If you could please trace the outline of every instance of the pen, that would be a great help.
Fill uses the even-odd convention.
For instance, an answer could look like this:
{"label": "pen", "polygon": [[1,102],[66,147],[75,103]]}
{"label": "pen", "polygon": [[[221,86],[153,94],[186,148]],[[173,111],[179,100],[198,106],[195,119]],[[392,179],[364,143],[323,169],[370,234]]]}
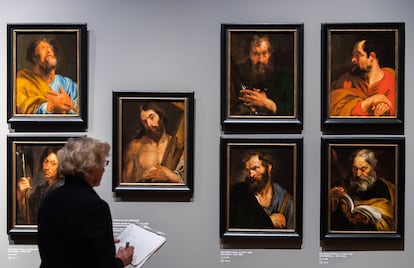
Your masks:
{"label": "pen", "polygon": [[128,242],[126,242],[125,248],[128,248],[130,243]]}

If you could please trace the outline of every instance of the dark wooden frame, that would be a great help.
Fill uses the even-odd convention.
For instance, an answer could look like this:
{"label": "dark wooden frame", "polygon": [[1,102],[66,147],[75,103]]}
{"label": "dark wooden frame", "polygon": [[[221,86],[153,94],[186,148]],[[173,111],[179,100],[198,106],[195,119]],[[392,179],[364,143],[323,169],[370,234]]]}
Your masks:
{"label": "dark wooden frame", "polygon": [[[113,187],[113,191],[120,195],[138,191],[142,193],[147,192],[153,193],[158,191],[165,193],[169,192],[188,197],[192,197],[193,185],[194,130],[194,92],[113,92]],[[139,104],[146,102],[155,102],[162,105],[170,124],[166,126],[169,133],[173,120],[177,122],[176,127],[172,135],[181,130],[183,140],[184,144],[185,166],[183,175],[184,179],[184,183],[166,182],[161,183],[145,182],[134,182],[130,183],[124,182],[122,177],[123,159],[129,142],[135,138],[139,120]],[[162,199],[159,195],[150,194],[151,198]],[[183,124],[181,127],[178,126],[180,119]],[[183,106],[179,109],[175,104]]]}
{"label": "dark wooden frame", "polygon": [[[387,248],[388,246],[395,247],[401,246],[404,236],[404,195],[405,191],[404,187],[405,183],[405,138],[401,137],[362,138],[354,137],[347,138],[345,137],[322,137],[321,143],[321,222],[320,237],[324,245],[328,247],[332,246],[340,248],[346,247],[350,249],[358,249],[373,245],[368,243],[375,241],[377,247]],[[355,231],[331,227],[331,206],[329,196],[329,190],[335,186],[335,181],[339,179],[333,177],[344,177],[336,174],[343,174],[345,178],[351,175],[352,169],[352,153],[359,149],[371,149],[376,155],[378,162],[376,170],[378,176],[383,177],[394,183],[395,187],[395,230],[387,231]],[[378,243],[378,241],[386,241],[386,243]],[[392,244],[393,241],[398,244]],[[358,243],[354,242],[358,239]]]}
{"label": "dark wooden frame", "polygon": [[[88,67],[87,28],[87,24],[9,24],[7,27],[7,61],[8,65],[7,76],[8,85],[7,112],[7,122],[17,131],[82,131],[87,128],[88,110],[88,88],[87,73]],[[72,114],[32,114],[18,113],[16,107],[16,76],[18,71],[24,68],[31,68],[29,62],[25,60],[26,47],[35,39],[43,37],[54,40],[59,49],[57,57],[58,61],[57,72],[58,73],[71,78],[77,85],[78,91],[78,111]]]}
{"label": "dark wooden frame", "polygon": [[[256,246],[261,247],[290,248],[300,248],[302,241],[302,206],[303,196],[302,175],[303,141],[302,137],[285,139],[281,138],[272,138],[258,139],[254,137],[239,137],[241,136],[229,137],[221,137],[220,144],[221,162],[220,187],[220,236],[225,242],[234,243],[250,241],[249,244],[254,241],[259,242]],[[294,227],[291,229],[269,229],[235,228],[230,226],[230,203],[231,187],[236,183],[242,180],[241,174],[244,169],[240,156],[244,151],[249,149],[264,150],[270,151],[275,160],[277,167],[271,168],[277,172],[278,184],[287,190],[293,197],[294,209]],[[273,243],[279,241],[284,243]],[[267,244],[270,240],[271,244]]]}
{"label": "dark wooden frame", "polygon": [[[326,134],[341,134],[345,133],[354,134],[374,133],[383,134],[403,134],[404,129],[404,60],[405,38],[405,23],[323,23],[321,26],[321,53],[322,57],[321,72],[321,94],[322,98],[321,109],[321,123],[322,131]],[[334,81],[338,79],[341,74],[351,70],[351,62],[353,46],[358,37],[364,37],[378,40],[381,44],[380,50],[377,54],[381,67],[389,67],[395,69],[395,86],[396,90],[395,107],[395,116],[376,116],[372,115],[366,116],[344,115],[331,115],[331,87]],[[344,88],[350,87],[349,83],[343,87]]]}
{"label": "dark wooden frame", "polygon": [[[270,132],[279,132],[300,133],[302,129],[303,121],[303,24],[221,24],[221,123],[223,131],[227,133],[244,133],[261,132],[265,133]],[[232,113],[230,109],[231,103],[231,92],[232,76],[236,77],[235,73],[232,74],[232,65],[236,65],[247,53],[241,53],[239,49],[243,48],[250,35],[267,33],[275,51],[271,57],[276,58],[276,68],[278,68],[291,76],[293,92],[293,110],[291,114],[283,115],[247,115],[240,115]],[[277,61],[283,61],[278,66]]]}
{"label": "dark wooden frame", "polygon": [[16,195],[18,179],[22,177],[26,172],[26,176],[31,177],[32,191],[43,182],[41,179],[41,164],[39,158],[46,147],[52,147],[57,146],[58,148],[64,145],[68,138],[76,136],[63,134],[58,136],[29,136],[25,135],[9,134],[7,137],[7,232],[13,239],[20,240],[37,234],[37,223],[27,223],[25,217],[19,217],[19,213],[17,211],[17,204]]}

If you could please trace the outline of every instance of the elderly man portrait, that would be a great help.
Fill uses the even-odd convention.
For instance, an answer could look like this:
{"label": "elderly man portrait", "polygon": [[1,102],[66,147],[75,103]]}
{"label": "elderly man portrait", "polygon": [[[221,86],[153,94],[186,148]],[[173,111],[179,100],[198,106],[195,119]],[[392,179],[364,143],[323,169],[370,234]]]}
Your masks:
{"label": "elderly man portrait", "polygon": [[[378,169],[379,163],[375,152],[370,149],[362,149],[355,151],[352,155],[352,169],[349,176],[342,178],[338,178],[333,184],[330,190],[331,230],[357,231],[390,231],[395,230],[395,184],[388,178],[381,177]],[[342,193],[347,193],[352,199],[356,207],[362,205],[366,206],[375,213],[375,217],[370,217],[361,213],[351,213],[346,203],[338,197]]]}
{"label": "elderly man portrait", "polygon": [[40,37],[29,44],[26,50],[25,59],[31,64],[31,68],[22,68],[16,73],[15,90],[15,95],[16,113],[21,114],[77,114],[79,109],[78,106],[78,85],[72,79],[61,74],[57,73],[58,61],[58,50],[55,42],[44,37]]}

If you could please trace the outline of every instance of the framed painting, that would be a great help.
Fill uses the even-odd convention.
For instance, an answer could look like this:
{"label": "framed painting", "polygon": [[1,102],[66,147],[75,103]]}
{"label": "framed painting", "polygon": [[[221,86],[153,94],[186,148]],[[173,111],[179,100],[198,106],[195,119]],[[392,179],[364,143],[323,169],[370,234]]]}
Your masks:
{"label": "framed painting", "polygon": [[[233,241],[249,239],[269,241],[269,239],[293,242],[297,247],[301,247],[302,235],[302,150],[303,142],[302,138],[286,139],[259,139],[252,137],[222,137],[220,144],[221,149],[220,202],[220,234],[224,241]],[[275,247],[285,247],[290,243],[283,243],[279,245],[276,242]]]}
{"label": "framed painting", "polygon": [[322,99],[322,131],[327,134],[341,134],[345,133],[354,134],[374,133],[383,134],[403,134],[404,112],[404,57],[405,27],[404,23],[353,23],[341,24],[322,24],[322,71],[321,91]]}
{"label": "framed painting", "polygon": [[42,201],[47,193],[63,185],[63,181],[58,171],[58,165],[57,152],[66,142],[72,136],[30,136],[14,135],[10,134],[7,138],[7,179],[7,211],[7,233],[14,237],[37,234],[37,213]]}
{"label": "framed painting", "polygon": [[156,191],[181,193],[185,195],[191,195],[193,190],[193,142],[194,136],[194,92],[113,92],[113,191],[119,193],[133,191]]}
{"label": "framed painting", "polygon": [[8,78],[7,117],[8,123],[17,131],[79,131],[87,129],[87,58],[87,24],[7,24],[7,55],[8,67],[7,74]]}
{"label": "framed painting", "polygon": [[255,133],[280,132],[298,133],[302,130],[303,110],[302,98],[303,90],[303,24],[222,24],[221,29],[221,122],[223,131],[227,133]]}
{"label": "framed painting", "polygon": [[[404,221],[405,141],[404,137],[364,138],[330,138],[322,138],[321,168],[322,172],[321,181],[321,240],[338,240],[352,239],[353,243],[347,245],[355,248],[365,241],[375,240],[378,245],[389,246],[389,241],[403,241]],[[384,239],[388,242],[378,244],[378,239]],[[362,243],[354,243],[357,238]]]}

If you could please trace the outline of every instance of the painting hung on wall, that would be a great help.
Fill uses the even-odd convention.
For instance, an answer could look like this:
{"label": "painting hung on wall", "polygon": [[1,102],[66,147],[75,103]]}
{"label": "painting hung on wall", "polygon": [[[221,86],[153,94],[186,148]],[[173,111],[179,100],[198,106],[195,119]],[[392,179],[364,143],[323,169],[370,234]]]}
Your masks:
{"label": "painting hung on wall", "polygon": [[227,132],[249,132],[252,126],[255,132],[281,132],[286,128],[298,133],[302,127],[302,100],[303,24],[223,24],[221,31],[221,119],[223,130]]}
{"label": "painting hung on wall", "polygon": [[69,137],[66,136],[52,137],[7,136],[7,142],[8,154],[7,158],[8,166],[8,191],[7,195],[8,207],[8,216],[7,220],[8,224],[8,234],[12,235],[31,234],[37,233],[37,212],[43,199],[47,193],[63,185],[63,181],[58,171],[58,165],[57,152],[66,142]]}
{"label": "painting hung on wall", "polygon": [[21,129],[58,131],[65,130],[84,130],[87,126],[87,28],[86,24],[10,24],[7,26],[8,42],[8,121],[14,129]]}
{"label": "painting hung on wall", "polygon": [[358,138],[348,139],[322,138],[322,148],[321,215],[321,239],[326,240],[350,238],[357,239],[402,239],[404,220],[404,138]]}
{"label": "painting hung on wall", "polygon": [[220,235],[224,240],[238,238],[246,239],[253,238],[279,238],[295,240],[300,245],[301,241],[302,225],[302,139],[277,139],[229,138],[223,137],[221,141],[221,221]]}
{"label": "painting hung on wall", "polygon": [[325,132],[337,130],[340,125],[345,126],[351,132],[362,133],[366,131],[381,133],[385,131],[393,131],[397,134],[402,131],[404,111],[404,23],[362,23],[360,24],[322,24],[322,125]]}
{"label": "painting hung on wall", "polygon": [[163,191],[180,192],[191,194],[193,185],[193,130],[194,106],[193,102],[194,92],[155,93],[135,92],[113,92],[113,106],[114,110],[113,123],[113,143],[114,149],[113,190],[118,193],[137,190],[148,191]]}

